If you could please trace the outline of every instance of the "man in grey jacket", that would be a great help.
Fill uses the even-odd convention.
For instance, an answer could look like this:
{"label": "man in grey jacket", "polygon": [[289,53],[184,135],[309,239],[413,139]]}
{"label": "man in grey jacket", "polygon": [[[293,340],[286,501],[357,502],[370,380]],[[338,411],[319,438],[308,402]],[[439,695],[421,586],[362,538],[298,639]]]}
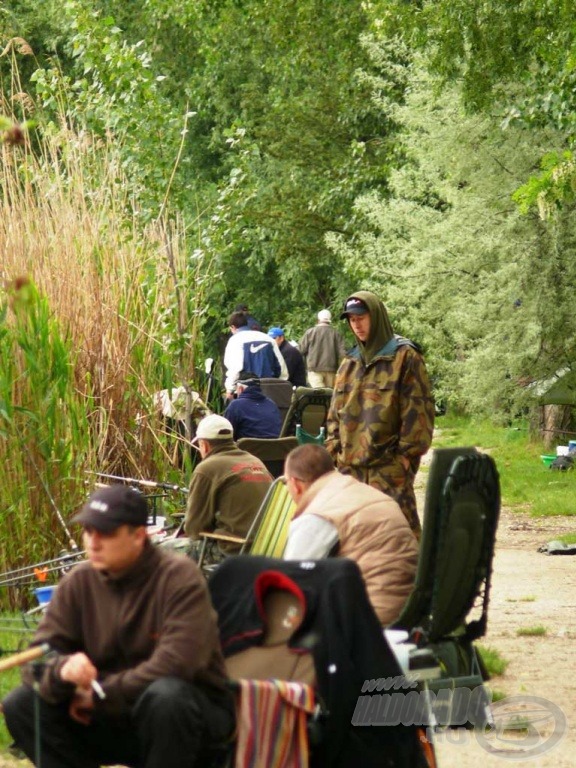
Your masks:
{"label": "man in grey jacket", "polygon": [[341,361],[346,353],[344,341],[340,333],[331,326],[331,314],[329,310],[323,308],[317,315],[318,321],[316,325],[305,332],[299,344],[299,349],[305,359],[308,372],[308,380],[311,387],[320,388],[324,387],[333,388],[335,375]]}
{"label": "man in grey jacket", "polygon": [[83,544],[88,557],[61,580],[34,637],[34,645],[48,644],[53,651],[36,670],[25,669],[24,684],[10,693],[2,704],[10,735],[31,761],[43,768],[97,768],[101,765],[119,764],[141,768],[180,768],[184,754],[187,766],[205,766],[211,749],[223,745],[234,729],[234,704],[225,683],[226,675],[218,638],[216,615],[212,609],[204,578],[191,560],[153,547],[146,532],[148,509],[145,497],[129,486],[115,485],[95,491],[74,520],[83,526]]}

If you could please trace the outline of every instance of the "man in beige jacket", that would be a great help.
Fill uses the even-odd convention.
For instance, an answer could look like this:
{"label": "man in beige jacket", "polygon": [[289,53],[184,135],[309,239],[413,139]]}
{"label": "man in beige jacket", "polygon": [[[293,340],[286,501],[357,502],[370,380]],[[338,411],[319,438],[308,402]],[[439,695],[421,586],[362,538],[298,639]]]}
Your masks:
{"label": "man in beige jacket", "polygon": [[297,506],[290,527],[284,558],[292,560],[319,559],[334,554],[354,560],[360,568],[371,603],[382,625],[386,626],[397,618],[413,586],[418,558],[418,543],[398,504],[390,497],[350,476],[342,475],[334,469],[333,461],[324,447],[314,444],[304,444],[291,451],[286,460],[284,472],[288,489]]}

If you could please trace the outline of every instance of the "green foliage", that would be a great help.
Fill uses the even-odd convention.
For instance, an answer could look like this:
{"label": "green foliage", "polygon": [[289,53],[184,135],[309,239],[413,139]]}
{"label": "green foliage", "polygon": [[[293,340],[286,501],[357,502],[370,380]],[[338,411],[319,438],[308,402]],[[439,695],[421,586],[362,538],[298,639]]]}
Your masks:
{"label": "green foliage", "polygon": [[551,133],[510,129],[505,133],[489,118],[464,114],[457,91],[445,90],[435,101],[429,96],[434,87],[428,76],[415,69],[406,105],[396,109],[396,119],[404,124],[404,165],[390,174],[390,194],[384,197],[374,192],[359,198],[356,203],[359,220],[354,239],[331,235],[328,242],[344,262],[349,281],[373,289],[383,297],[398,331],[416,338],[424,346],[430,371],[437,381],[438,394],[475,413],[490,413],[503,420],[520,411],[533,395],[520,384],[548,376],[570,360],[576,336],[576,317],[570,308],[569,287],[576,278],[573,218],[568,208],[545,224],[533,216],[521,216],[510,197],[550,142],[563,140]]}
{"label": "green foliage", "polygon": [[503,658],[499,651],[491,647],[481,645],[477,645],[476,647],[489,673],[490,677],[496,676],[500,676],[504,674],[509,663],[507,659]]}
{"label": "green foliage", "polygon": [[[561,132],[571,149],[576,139],[576,30],[573,21],[573,4],[565,0],[523,0],[512,3],[501,0],[425,0],[420,3],[408,3],[398,0],[394,3],[375,4],[375,14],[382,14],[386,30],[401,31],[409,37],[411,43],[427,53],[431,69],[445,82],[458,80],[462,85],[463,103],[472,111],[490,111],[496,108],[502,118],[504,127],[517,123],[539,129],[548,128]],[[537,205],[546,215],[564,200],[563,194],[568,191],[567,204],[573,202],[574,172],[571,164],[560,164],[556,185],[554,176],[544,180],[547,194],[532,194],[530,189],[520,192],[522,205]]]}
{"label": "green foliage", "polygon": [[545,220],[568,204],[574,204],[576,197],[576,171],[573,152],[565,150],[561,155],[554,153],[546,154],[541,161],[541,173],[537,176],[531,176],[528,181],[516,190],[512,196],[519,206],[520,212],[527,214],[533,206],[537,206],[541,217]]}
{"label": "green foliage", "polygon": [[439,434],[435,435],[434,444],[439,447],[471,445],[489,453],[496,462],[501,482],[502,503],[519,514],[529,514],[536,517],[561,515],[570,516],[576,514],[573,501],[576,484],[576,474],[550,471],[542,463],[539,456],[544,452],[543,443],[530,437],[526,426],[505,427],[497,426],[491,419],[479,420],[468,417],[457,417],[448,413],[442,420]]}
{"label": "green foliage", "polygon": [[0,374],[0,432],[3,438],[0,444],[0,526],[3,545],[1,559],[2,569],[36,559],[56,539],[68,544],[51,507],[66,509],[73,505],[81,492],[82,481],[79,472],[82,462],[83,433],[88,434],[88,424],[83,406],[74,390],[72,353],[51,313],[47,303],[31,282],[19,281],[13,285],[8,296],[10,310],[4,298],[0,339],[0,357],[4,362]]}
{"label": "green foliage", "polygon": [[[191,86],[202,106],[199,125],[211,121],[211,147],[221,153],[221,168],[228,173],[207,233],[211,248],[220,262],[225,281],[221,289],[231,298],[242,296],[266,325],[282,316],[284,324],[296,323],[302,307],[330,305],[341,289],[341,267],[338,259],[325,248],[324,237],[328,231],[351,232],[354,222],[352,203],[357,193],[376,186],[383,189],[394,150],[395,124],[390,104],[403,97],[406,51],[401,45],[379,46],[380,58],[371,63],[358,38],[368,27],[361,3],[282,2],[271,5],[255,1],[242,4],[224,3],[213,10],[202,47],[206,62]],[[388,112],[380,105],[387,99]]]}
{"label": "green foliage", "polygon": [[518,636],[531,637],[541,637],[546,635],[548,631],[547,628],[541,625],[534,625],[536,626],[518,628],[516,633]]}

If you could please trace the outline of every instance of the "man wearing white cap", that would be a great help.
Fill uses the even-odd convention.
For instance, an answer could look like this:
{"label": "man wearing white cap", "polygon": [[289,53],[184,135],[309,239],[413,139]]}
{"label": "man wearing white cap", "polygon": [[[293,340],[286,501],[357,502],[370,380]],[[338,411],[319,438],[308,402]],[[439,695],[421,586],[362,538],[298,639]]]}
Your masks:
{"label": "man wearing white cap", "polygon": [[333,388],[336,372],[346,353],[346,347],[342,336],[331,324],[332,317],[329,310],[323,309],[317,315],[318,321],[316,325],[305,332],[299,344],[299,349],[305,359],[308,372],[308,380],[311,387],[326,387]]}
{"label": "man wearing white cap", "polygon": [[[206,417],[200,421],[192,444],[198,448],[202,458],[193,473],[190,485],[186,511],[185,532],[194,542],[201,531],[209,531],[230,536],[244,537],[248,530],[273,480],[265,465],[255,456],[239,448],[233,440],[233,427],[230,420],[215,414]],[[224,541],[219,544],[212,559],[216,561],[226,555],[236,553],[241,545]],[[194,545],[191,553],[194,558],[195,550]]]}

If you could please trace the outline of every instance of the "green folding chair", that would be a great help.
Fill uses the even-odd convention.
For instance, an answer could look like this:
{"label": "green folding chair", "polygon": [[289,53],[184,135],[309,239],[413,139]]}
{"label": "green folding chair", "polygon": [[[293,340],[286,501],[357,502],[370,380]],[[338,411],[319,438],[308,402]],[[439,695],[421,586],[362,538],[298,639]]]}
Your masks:
{"label": "green folding chair", "polygon": [[327,388],[296,387],[294,390],[290,407],[284,421],[280,437],[296,434],[296,428],[298,424],[310,435],[317,435],[321,427],[325,427],[332,397],[333,389]]}
{"label": "green folding chair", "polygon": [[[486,633],[490,585],[496,532],[500,508],[499,478],[493,458],[472,448],[436,449],[431,463],[427,487],[420,555],[414,588],[399,617],[392,627],[407,630],[419,649],[428,649],[433,652],[441,671],[440,677],[429,682],[429,689],[436,693],[444,689],[477,691],[473,699],[475,711],[469,722],[481,726],[489,719],[490,699],[484,687],[487,674],[473,643]],[[442,723],[450,724],[451,712],[441,713]]]}
{"label": "green folding chair", "polygon": [[288,492],[284,477],[279,477],[271,485],[245,537],[240,537],[210,532],[200,532],[199,537],[203,541],[198,562],[199,567],[212,570],[213,566],[204,567],[204,561],[206,554],[208,543],[221,541],[241,545],[239,554],[255,554],[281,558],[287,541],[289,525],[294,511],[295,505]]}

